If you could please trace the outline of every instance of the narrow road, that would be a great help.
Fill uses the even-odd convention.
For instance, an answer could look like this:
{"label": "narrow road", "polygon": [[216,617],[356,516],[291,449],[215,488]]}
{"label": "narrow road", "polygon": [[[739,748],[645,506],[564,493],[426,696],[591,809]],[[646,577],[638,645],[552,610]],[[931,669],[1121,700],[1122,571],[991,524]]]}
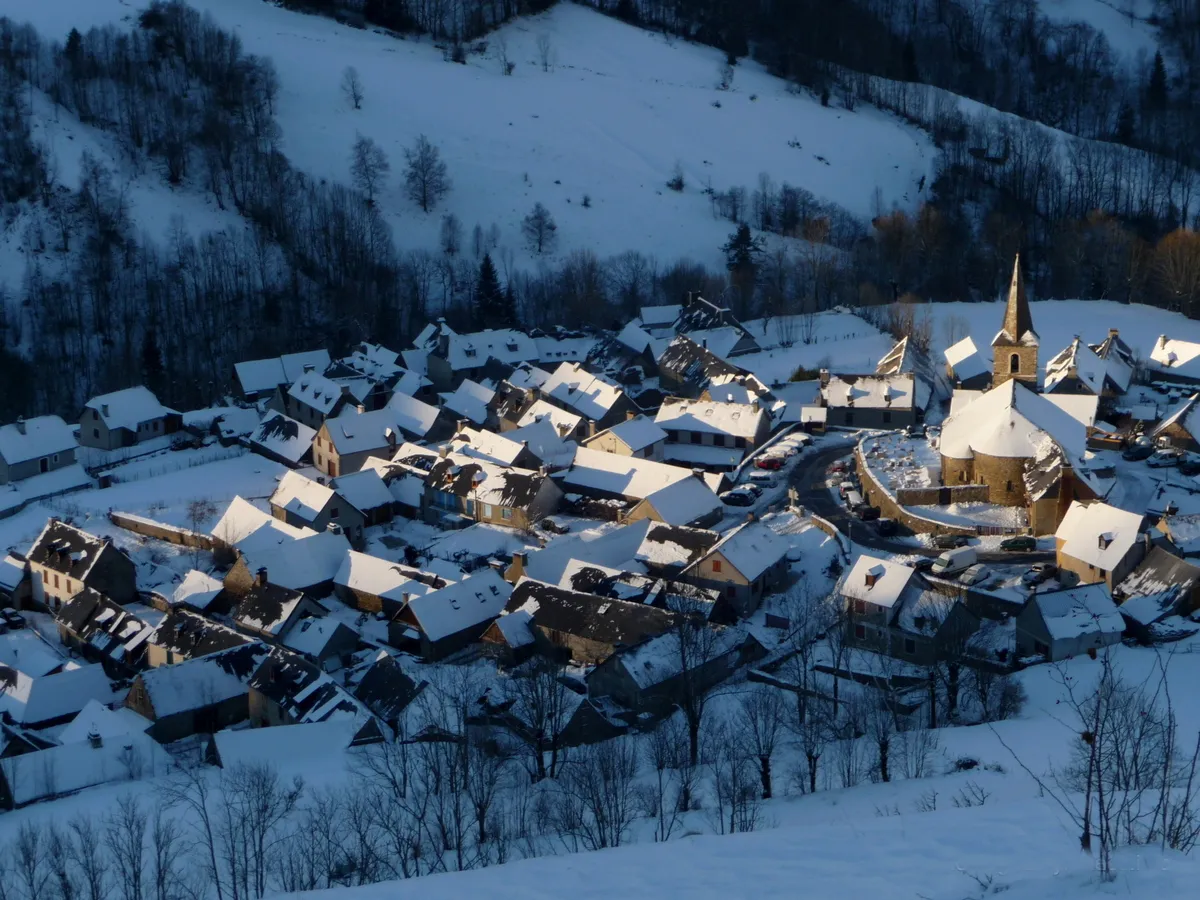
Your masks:
{"label": "narrow road", "polygon": [[[826,450],[801,459],[791,473],[790,482],[797,490],[799,503],[829,521],[850,540],[852,554],[864,550],[873,550],[891,554],[903,554],[936,557],[943,551],[937,549],[916,546],[901,540],[880,536],[872,523],[864,522],[849,514],[848,509],[832,496],[826,482],[826,469],[838,459],[851,460],[852,448],[839,447]],[[1054,551],[1010,552],[992,550],[978,552],[979,561],[1020,565],[1055,560]]]}

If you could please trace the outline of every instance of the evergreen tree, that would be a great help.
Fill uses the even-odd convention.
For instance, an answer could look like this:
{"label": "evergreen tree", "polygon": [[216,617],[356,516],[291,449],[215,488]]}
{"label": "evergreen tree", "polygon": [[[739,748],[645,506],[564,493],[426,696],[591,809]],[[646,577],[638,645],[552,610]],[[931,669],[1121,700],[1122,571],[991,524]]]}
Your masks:
{"label": "evergreen tree", "polygon": [[165,371],[161,352],[158,344],[156,330],[152,327],[145,331],[141,352],[142,374],[144,385],[156,392],[160,390],[164,379]]}
{"label": "evergreen tree", "polygon": [[1160,51],[1156,52],[1146,94],[1146,108],[1155,112],[1164,110],[1167,106],[1168,98],[1167,79],[1164,62]]}
{"label": "evergreen tree", "polygon": [[480,265],[476,286],[476,305],[478,316],[483,327],[500,327],[512,324],[511,317],[505,307],[505,297],[500,286],[496,269],[489,253],[485,253]]}
{"label": "evergreen tree", "polygon": [[920,82],[920,75],[916,57],[915,47],[911,38],[908,38],[904,44],[902,54],[902,72],[901,76],[902,80],[909,82]]}
{"label": "evergreen tree", "polygon": [[742,312],[747,312],[757,278],[758,260],[763,250],[762,240],[753,235],[748,225],[743,222],[722,248],[726,256],[726,263],[734,285],[740,293],[743,304]]}
{"label": "evergreen tree", "polygon": [[1127,104],[1123,104],[1119,112],[1114,136],[1115,142],[1131,146],[1135,134],[1136,120],[1133,108]]}

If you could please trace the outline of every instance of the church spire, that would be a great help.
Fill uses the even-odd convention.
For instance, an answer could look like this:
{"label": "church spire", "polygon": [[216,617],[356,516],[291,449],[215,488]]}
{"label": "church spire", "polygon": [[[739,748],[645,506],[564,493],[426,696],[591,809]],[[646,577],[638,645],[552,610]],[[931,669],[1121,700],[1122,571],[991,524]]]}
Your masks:
{"label": "church spire", "polygon": [[[1039,343],[1039,338],[1033,327],[1031,314],[1021,271],[1019,254],[1015,257],[1011,282],[1008,294],[1007,304],[1003,328],[997,339],[1006,338],[1008,343]],[[1025,335],[1030,335],[1032,339],[1027,339]]]}

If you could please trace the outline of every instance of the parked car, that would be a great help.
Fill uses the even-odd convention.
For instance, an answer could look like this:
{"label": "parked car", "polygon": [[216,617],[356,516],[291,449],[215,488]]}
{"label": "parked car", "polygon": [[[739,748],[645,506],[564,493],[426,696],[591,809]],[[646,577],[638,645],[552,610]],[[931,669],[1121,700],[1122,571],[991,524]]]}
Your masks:
{"label": "parked car", "polygon": [[1041,584],[1058,574],[1058,568],[1053,562],[1035,563],[1027,572],[1022,575],[1022,583],[1032,586]]}
{"label": "parked car", "polygon": [[777,444],[772,447],[772,454],[787,458],[794,457],[798,451],[794,445],[786,444]]}
{"label": "parked car", "polygon": [[784,461],[782,458],[775,456],[762,456],[755,461],[755,467],[760,469],[769,470],[778,470],[783,467]]}
{"label": "parked car", "polygon": [[552,517],[546,517],[540,522],[540,527],[544,530],[554,534],[561,535],[569,533],[569,525],[559,520]]}
{"label": "parked car", "polygon": [[850,490],[846,494],[844,498],[847,508],[852,511],[861,506],[865,505],[864,499],[858,491],[854,490]]}
{"label": "parked car", "polygon": [[1000,544],[1000,549],[1004,551],[1015,552],[1026,552],[1035,550],[1037,545],[1036,539],[1031,536],[1023,535],[1009,538],[1002,540]]}
{"label": "parked car", "polygon": [[932,575],[944,577],[951,577],[962,573],[977,563],[977,554],[974,547],[960,547],[955,549],[947,550],[939,556],[930,569]]}
{"label": "parked car", "polygon": [[725,504],[731,506],[745,507],[753,505],[757,499],[751,491],[745,488],[738,488],[726,492],[720,495],[721,501]]}
{"label": "parked car", "polygon": [[896,520],[888,518],[880,518],[876,523],[875,527],[878,534],[883,537],[893,536],[897,533],[898,527]]}
{"label": "parked car", "polygon": [[0,610],[0,617],[7,626],[12,629],[20,629],[25,627],[27,623],[25,618],[12,607],[8,606]]}
{"label": "parked car", "polygon": [[854,515],[863,521],[874,521],[879,519],[881,514],[879,507],[868,505],[864,503],[853,508]]}
{"label": "parked car", "polygon": [[848,470],[848,464],[843,460],[838,460],[831,465],[828,469],[828,472],[832,474],[842,474]]}
{"label": "parked car", "polygon": [[931,557],[919,557],[909,565],[915,571],[920,573],[929,572],[935,563],[935,558]]}
{"label": "parked car", "polygon": [[967,546],[969,543],[969,539],[965,535],[949,534],[936,535],[933,542],[935,547],[942,549],[952,549]]}
{"label": "parked car", "polygon": [[1170,449],[1156,450],[1146,458],[1146,463],[1148,467],[1155,468],[1161,468],[1175,466],[1180,462],[1178,450]]}
{"label": "parked car", "polygon": [[1155,449],[1152,444],[1135,443],[1125,449],[1122,453],[1122,458],[1128,461],[1137,461],[1147,459],[1155,453]]}
{"label": "parked car", "polygon": [[858,485],[849,480],[844,480],[839,486],[839,496],[844,500],[849,492],[858,490]]}
{"label": "parked car", "polygon": [[991,577],[991,572],[984,564],[974,564],[965,570],[959,577],[959,583],[970,586],[980,584]]}
{"label": "parked car", "polygon": [[764,488],[759,483],[750,482],[741,485],[736,489],[748,491],[753,494],[755,498],[762,497]]}
{"label": "parked car", "polygon": [[750,473],[747,477],[748,482],[765,487],[773,487],[777,482],[774,476],[766,472],[757,471]]}
{"label": "parked car", "polygon": [[1200,460],[1190,459],[1182,459],[1178,465],[1178,469],[1181,474],[1187,476],[1192,476],[1200,474]]}

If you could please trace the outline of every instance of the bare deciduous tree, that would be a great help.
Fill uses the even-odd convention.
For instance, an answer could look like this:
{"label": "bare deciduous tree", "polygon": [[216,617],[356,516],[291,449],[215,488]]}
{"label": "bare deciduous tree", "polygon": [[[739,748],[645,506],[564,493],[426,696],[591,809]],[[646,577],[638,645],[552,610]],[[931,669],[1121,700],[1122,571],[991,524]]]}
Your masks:
{"label": "bare deciduous tree", "polygon": [[553,48],[550,37],[548,33],[543,32],[538,35],[536,39],[536,45],[539,63],[543,72],[549,72],[554,58]]}
{"label": "bare deciduous tree", "polygon": [[552,252],[557,242],[557,226],[551,214],[542,203],[537,202],[530,214],[526,216],[522,223],[522,232],[531,251],[539,255],[548,252]]}
{"label": "bare deciduous tree", "polygon": [[762,795],[765,800],[773,797],[772,776],[772,761],[784,733],[785,707],[780,689],[757,684],[744,692],[739,698],[739,705],[734,724],[748,754],[758,761]]}
{"label": "bare deciduous tree", "polygon": [[390,164],[384,152],[372,138],[358,134],[352,149],[351,162],[351,173],[353,182],[356,188],[366,195],[369,204],[374,204],[376,195],[383,186],[390,171]]}
{"label": "bare deciduous tree", "polygon": [[355,110],[360,110],[364,97],[364,91],[360,77],[355,67],[347,66],[342,73],[341,87],[342,93],[347,103]]}
{"label": "bare deciduous tree", "polygon": [[425,212],[429,212],[452,187],[447,174],[447,168],[437,147],[432,144],[425,135],[419,135],[413,147],[405,150],[406,165],[405,180],[409,198]]}
{"label": "bare deciduous tree", "polygon": [[462,248],[462,225],[456,214],[448,213],[443,217],[440,232],[440,241],[442,252],[450,257],[456,257]]}
{"label": "bare deciduous tree", "polygon": [[636,784],[638,754],[632,739],[623,736],[586,747],[563,767],[559,780],[559,791],[555,817],[561,841],[573,851],[581,847],[590,850],[622,846],[639,808]]}

